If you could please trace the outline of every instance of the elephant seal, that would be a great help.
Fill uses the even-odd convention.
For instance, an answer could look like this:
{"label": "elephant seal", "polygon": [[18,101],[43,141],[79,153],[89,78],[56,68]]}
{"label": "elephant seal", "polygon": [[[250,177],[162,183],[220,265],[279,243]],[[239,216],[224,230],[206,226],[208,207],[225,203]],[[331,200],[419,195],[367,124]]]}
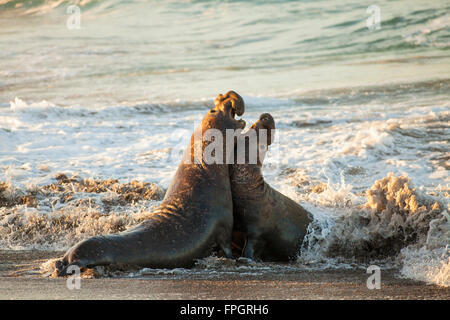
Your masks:
{"label": "elephant seal", "polygon": [[[245,146],[245,164],[236,163],[230,166],[230,177],[233,201],[234,227],[233,244],[239,241],[239,236],[242,240],[242,234],[246,234],[246,242],[242,245],[244,258],[255,259],[260,259],[264,261],[288,261],[296,258],[308,226],[311,221],[310,214],[299,204],[274,189],[264,181],[261,168],[267,148],[273,142],[275,125],[274,118],[270,114],[266,113],[260,116],[259,120],[238,138],[237,147],[240,144]],[[252,147],[258,151],[256,161],[251,162],[249,154]],[[261,133],[263,128],[267,133],[267,139]],[[252,134],[258,138],[253,140],[249,138]]]}
{"label": "elephant seal", "polygon": [[[244,113],[245,107],[242,98],[232,90],[226,94],[218,96],[214,102],[215,106],[206,114],[201,123],[195,130],[188,147],[161,204],[152,214],[149,219],[130,229],[116,234],[95,236],[80,242],[68,250],[62,259],[56,263],[58,274],[62,276],[67,275],[67,268],[73,264],[81,268],[88,268],[100,265],[129,266],[160,268],[190,267],[199,259],[209,255],[212,249],[218,245],[227,257],[231,257],[231,244],[233,221],[232,200],[228,164],[219,161],[212,163],[205,161],[204,152],[211,142],[203,136],[211,129],[215,129],[225,135],[226,129],[241,129],[245,127],[245,121],[235,119],[235,114],[240,116]],[[223,138],[223,148],[227,142]]]}

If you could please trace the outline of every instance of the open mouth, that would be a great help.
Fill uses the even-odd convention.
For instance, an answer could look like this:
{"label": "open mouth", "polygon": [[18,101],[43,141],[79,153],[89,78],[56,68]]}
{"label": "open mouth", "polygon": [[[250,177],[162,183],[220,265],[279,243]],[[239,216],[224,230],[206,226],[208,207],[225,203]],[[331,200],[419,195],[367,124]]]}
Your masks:
{"label": "open mouth", "polygon": [[230,115],[233,120],[237,123],[238,128],[243,129],[245,128],[246,124],[246,122],[242,119],[237,119],[235,118],[236,114],[236,111],[234,107],[232,109],[231,107]]}
{"label": "open mouth", "polygon": [[241,129],[245,128],[246,122],[241,119],[236,119],[235,116],[242,116],[245,111],[245,104],[241,96],[235,92],[231,90],[226,93],[225,95],[219,94],[214,101],[214,105],[218,108],[226,111],[229,107],[230,112],[230,116],[235,122],[237,127]]}

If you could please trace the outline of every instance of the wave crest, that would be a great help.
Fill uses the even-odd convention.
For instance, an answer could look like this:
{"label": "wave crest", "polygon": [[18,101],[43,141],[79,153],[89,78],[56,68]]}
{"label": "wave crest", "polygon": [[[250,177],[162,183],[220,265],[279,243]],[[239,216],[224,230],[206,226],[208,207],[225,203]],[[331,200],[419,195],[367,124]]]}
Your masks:
{"label": "wave crest", "polygon": [[[325,219],[323,215],[316,215],[314,220],[310,227],[299,261],[303,262],[318,261],[333,261],[337,259],[341,261],[367,263],[375,261],[398,264],[402,265],[402,273],[411,278],[443,285],[448,285],[450,268],[448,261],[448,248],[450,237],[450,226],[448,214],[441,200],[422,193],[415,189],[407,176],[398,176],[390,173],[385,177],[377,181],[365,193],[366,202],[346,210],[342,210],[335,215],[327,215]],[[319,201],[321,197],[329,198],[333,190],[339,194],[339,198],[349,198],[343,196],[342,192],[346,190],[350,193],[349,188],[332,188],[315,196]],[[428,268],[417,268],[424,263],[415,263],[420,255],[431,257],[432,262]],[[446,275],[446,281],[442,279],[442,274]]]}

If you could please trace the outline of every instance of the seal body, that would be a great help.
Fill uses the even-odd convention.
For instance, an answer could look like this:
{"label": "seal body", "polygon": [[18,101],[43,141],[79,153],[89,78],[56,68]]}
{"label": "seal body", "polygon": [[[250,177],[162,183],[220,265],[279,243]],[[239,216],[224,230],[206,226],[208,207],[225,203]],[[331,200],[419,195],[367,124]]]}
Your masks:
{"label": "seal body", "polygon": [[[230,177],[233,201],[234,221],[234,234],[246,234],[246,241],[243,245],[243,256],[250,259],[260,259],[264,261],[288,261],[296,258],[311,219],[310,214],[299,204],[274,189],[264,181],[261,168],[268,145],[272,143],[275,126],[274,120],[270,114],[262,114],[257,122],[245,133],[238,138],[238,144],[245,145],[245,160],[244,164],[234,163],[230,169]],[[256,161],[250,161],[249,152],[253,146],[260,151],[257,155]],[[267,135],[260,135],[261,129],[267,130]],[[247,139],[252,134],[256,134],[257,139]]]}
{"label": "seal body", "polygon": [[[213,248],[218,246],[227,257],[231,256],[231,239],[233,223],[231,187],[229,177],[229,165],[224,161],[209,162],[204,160],[203,153],[211,142],[202,138],[209,128],[225,133],[226,129],[242,129],[245,125],[244,121],[234,119],[235,114],[242,115],[244,111],[243,99],[236,93],[231,91],[224,95],[219,95],[215,101],[215,107],[210,110],[196,129],[183,158],[160,205],[146,221],[126,231],[115,234],[95,236],[80,242],[68,250],[57,266],[60,275],[65,275],[68,266],[75,265],[88,268],[99,265],[128,265],[157,268],[191,267],[195,260],[207,256]],[[223,148],[226,149],[226,139],[223,139]]]}

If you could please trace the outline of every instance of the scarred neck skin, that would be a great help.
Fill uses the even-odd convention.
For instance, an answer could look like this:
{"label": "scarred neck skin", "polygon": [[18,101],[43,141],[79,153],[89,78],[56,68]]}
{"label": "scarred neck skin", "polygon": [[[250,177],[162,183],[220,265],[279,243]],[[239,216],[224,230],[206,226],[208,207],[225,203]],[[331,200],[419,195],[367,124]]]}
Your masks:
{"label": "scarred neck skin", "polygon": [[261,168],[255,164],[237,164],[231,165],[230,172],[230,177],[232,190],[234,198],[248,198],[250,194],[254,197],[262,196],[264,192],[264,185],[265,183],[261,172]]}

